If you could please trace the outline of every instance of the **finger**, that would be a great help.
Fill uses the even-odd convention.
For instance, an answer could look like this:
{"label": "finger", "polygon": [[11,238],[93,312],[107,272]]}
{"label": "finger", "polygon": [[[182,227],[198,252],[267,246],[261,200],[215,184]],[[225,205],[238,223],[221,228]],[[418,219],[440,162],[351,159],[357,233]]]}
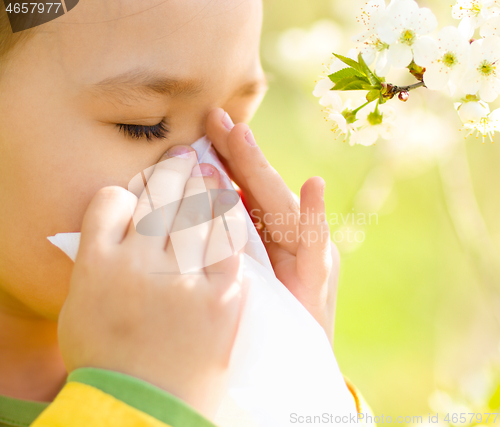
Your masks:
{"label": "finger", "polygon": [[228,141],[230,132],[234,127],[233,121],[227,113],[222,108],[218,108],[211,111],[206,122],[206,131],[207,135],[220,156],[220,159],[228,171],[230,178],[240,187],[242,199],[246,208],[249,212],[254,209],[257,211],[261,209],[252,194],[247,191],[248,187],[245,178],[242,174],[233,158],[228,145]]}
{"label": "finger", "polygon": [[148,245],[155,248],[164,248],[168,237],[168,231],[171,227],[185,190],[185,186],[196,163],[196,152],[189,146],[174,146],[163,156],[157,164],[149,168],[144,172],[145,176],[150,175],[139,198],[135,212],[127,234],[126,240],[135,245]]}
{"label": "finger", "polygon": [[234,126],[231,117],[221,108],[216,108],[210,112],[207,118],[205,127],[207,136],[214,145],[218,153],[227,160],[230,160],[230,153],[227,142],[229,133]]}
{"label": "finger", "polygon": [[193,169],[192,175],[187,182],[184,197],[177,212],[172,226],[170,230],[170,237],[166,247],[167,259],[176,259],[179,269],[182,274],[199,270],[204,267],[204,253],[210,232],[212,216],[212,206],[210,200],[209,191],[219,188],[219,173],[214,166],[207,164],[202,164]]}
{"label": "finger", "polygon": [[325,183],[321,177],[312,177],[301,187],[301,193],[299,235],[299,246],[297,250],[297,260],[296,267],[298,276],[310,285],[321,285],[326,283],[332,267],[332,261],[330,233],[325,211],[324,196]]}
{"label": "finger", "polygon": [[79,251],[84,251],[96,244],[102,247],[111,247],[120,243],[123,239],[126,233],[134,211],[137,204],[137,197],[133,194],[120,186],[109,186],[100,189],[94,196],[87,209],[84,216],[81,231],[81,237]]}
{"label": "finger", "polygon": [[230,150],[228,144],[230,132],[235,126],[230,116],[222,108],[218,108],[211,111],[207,117],[206,126],[206,133],[215,148],[220,156],[220,159],[224,165],[228,170],[232,180],[236,182],[239,187],[246,188],[246,183],[244,178],[233,158]]}
{"label": "finger", "polygon": [[244,177],[246,183],[245,196],[249,193],[254,197],[256,202],[267,215],[261,214],[264,223],[273,236],[281,236],[280,245],[294,254],[297,248],[296,239],[285,239],[284,236],[295,231],[299,217],[299,207],[293,195],[279,174],[269,163],[260,149],[256,144],[252,132],[246,124],[237,124],[229,134],[228,145],[234,162]]}

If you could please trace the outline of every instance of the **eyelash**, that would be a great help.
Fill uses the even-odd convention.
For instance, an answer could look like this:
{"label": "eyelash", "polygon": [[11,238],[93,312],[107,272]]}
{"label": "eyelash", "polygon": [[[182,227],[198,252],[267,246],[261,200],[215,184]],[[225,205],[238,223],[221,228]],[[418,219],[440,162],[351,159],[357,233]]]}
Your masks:
{"label": "eyelash", "polygon": [[128,136],[134,139],[142,139],[144,138],[148,141],[159,139],[165,139],[169,131],[167,127],[167,123],[163,120],[161,122],[153,126],[149,126],[128,124],[117,124],[119,130],[124,132],[125,136]]}

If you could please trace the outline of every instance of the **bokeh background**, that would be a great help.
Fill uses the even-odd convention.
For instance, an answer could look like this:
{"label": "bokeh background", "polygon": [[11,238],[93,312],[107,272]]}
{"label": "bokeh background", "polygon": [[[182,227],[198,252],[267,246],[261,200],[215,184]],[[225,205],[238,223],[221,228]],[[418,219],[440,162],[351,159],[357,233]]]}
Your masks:
{"label": "bokeh background", "polygon": [[[359,0],[266,0],[261,56],[271,87],[251,124],[260,146],[294,192],[299,193],[302,183],[311,176],[320,175],[325,179],[327,212],[341,222],[331,225],[342,257],[334,348],[341,370],[362,392],[376,415],[402,416],[452,412],[492,412],[500,401],[500,308],[498,302],[500,290],[500,196],[500,140],[494,144],[471,137],[465,139],[451,97],[423,89],[411,93],[408,103],[392,102],[398,111],[402,135],[393,141],[380,140],[374,147],[352,146],[334,137],[312,92],[316,81],[323,71],[322,64],[331,61],[331,52],[346,54],[353,45],[350,38],[363,30],[356,20],[365,2]],[[419,5],[432,8],[442,26],[459,24],[451,18],[451,0],[419,1]],[[373,214],[371,224],[356,224],[363,215]],[[351,238],[357,230],[357,241]]]}

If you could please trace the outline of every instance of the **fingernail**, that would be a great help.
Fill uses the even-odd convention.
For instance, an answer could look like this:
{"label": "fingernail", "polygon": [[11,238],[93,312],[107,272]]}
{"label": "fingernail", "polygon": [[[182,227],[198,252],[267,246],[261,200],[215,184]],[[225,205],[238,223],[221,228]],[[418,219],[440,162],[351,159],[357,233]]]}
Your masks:
{"label": "fingernail", "polygon": [[234,124],[231,119],[229,115],[225,112],[223,117],[221,121],[224,126],[225,127],[229,130],[231,130],[234,126]]}
{"label": "fingernail", "polygon": [[233,190],[229,190],[224,192],[220,194],[217,200],[221,203],[221,204],[235,206],[239,199],[239,196],[237,192]]}
{"label": "fingernail", "polygon": [[253,134],[251,130],[248,130],[246,134],[245,135],[245,139],[250,146],[255,146],[256,144],[256,142]]}
{"label": "fingernail", "polygon": [[186,159],[190,158],[193,155],[194,151],[188,147],[186,146],[175,146],[171,148],[166,152],[166,157],[177,157],[181,158]]}
{"label": "fingernail", "polygon": [[206,164],[199,164],[194,167],[191,175],[194,177],[204,176],[206,177],[213,176],[215,171],[213,166],[205,163]]}

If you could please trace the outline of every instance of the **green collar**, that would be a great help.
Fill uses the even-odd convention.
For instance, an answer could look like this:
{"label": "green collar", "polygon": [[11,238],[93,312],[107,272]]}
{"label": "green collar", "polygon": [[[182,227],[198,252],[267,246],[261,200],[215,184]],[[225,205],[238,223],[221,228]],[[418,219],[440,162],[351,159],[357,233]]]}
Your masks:
{"label": "green collar", "polygon": [[33,422],[49,404],[49,402],[40,402],[17,399],[0,395],[0,426],[27,427],[33,423]]}

